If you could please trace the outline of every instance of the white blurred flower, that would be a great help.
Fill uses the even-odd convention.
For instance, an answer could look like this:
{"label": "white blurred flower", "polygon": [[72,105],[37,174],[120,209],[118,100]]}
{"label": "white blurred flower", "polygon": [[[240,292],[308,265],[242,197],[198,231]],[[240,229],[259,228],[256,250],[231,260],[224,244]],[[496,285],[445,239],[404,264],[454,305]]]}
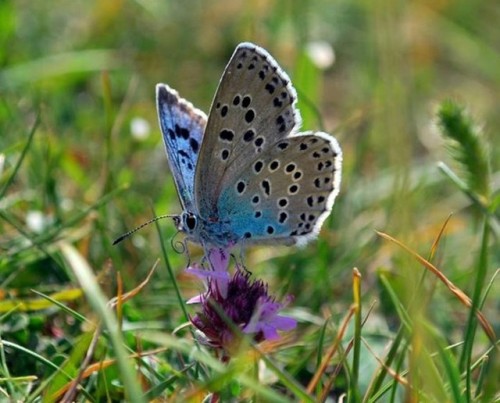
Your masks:
{"label": "white blurred flower", "polygon": [[66,211],[71,211],[74,207],[74,202],[69,198],[63,198],[61,201],[60,205],[63,210]]}
{"label": "white blurred flower", "polygon": [[259,360],[258,363],[258,378],[261,383],[269,385],[276,383],[278,381],[278,377],[276,376],[275,372],[269,369],[266,364],[264,360]]}
{"label": "white blurred flower", "polygon": [[306,46],[306,51],[312,62],[320,69],[326,69],[332,65],[335,61],[335,55],[333,47],[329,43],[325,41],[315,41],[309,42]]}
{"label": "white blurred flower", "polygon": [[145,140],[145,139],[149,137],[150,133],[150,126],[148,122],[144,119],[139,117],[136,117],[131,120],[130,125],[130,130],[133,138],[139,141]]}
{"label": "white blurred flower", "polygon": [[5,163],[5,156],[4,154],[0,154],[0,176],[3,172]]}
{"label": "white blurred flower", "polygon": [[144,248],[147,244],[147,242],[145,238],[141,235],[135,234],[132,238],[132,242],[135,248],[140,249]]}
{"label": "white blurred flower", "polygon": [[41,211],[35,210],[37,211],[29,211],[26,216],[26,224],[28,228],[32,231],[36,233],[41,233],[52,223],[52,218],[43,214]]}

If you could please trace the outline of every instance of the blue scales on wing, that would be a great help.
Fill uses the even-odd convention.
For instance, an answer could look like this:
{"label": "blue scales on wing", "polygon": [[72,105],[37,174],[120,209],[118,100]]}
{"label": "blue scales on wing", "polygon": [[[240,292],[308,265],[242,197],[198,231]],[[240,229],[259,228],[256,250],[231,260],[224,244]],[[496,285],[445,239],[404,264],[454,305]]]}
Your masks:
{"label": "blue scales on wing", "polygon": [[158,115],[167,155],[169,166],[176,184],[183,209],[192,211],[194,203],[194,179],[197,161],[207,120],[207,116],[202,111],[197,109],[189,102],[179,97],[178,93],[165,84],[157,84],[156,89],[156,95]]}

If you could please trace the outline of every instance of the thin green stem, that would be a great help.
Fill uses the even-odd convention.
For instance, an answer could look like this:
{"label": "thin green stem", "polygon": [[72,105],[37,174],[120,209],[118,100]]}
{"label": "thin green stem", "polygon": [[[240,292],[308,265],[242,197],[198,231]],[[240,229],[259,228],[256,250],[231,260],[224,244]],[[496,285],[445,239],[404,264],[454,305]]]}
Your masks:
{"label": "thin green stem", "polygon": [[487,221],[487,217],[484,217],[483,230],[479,260],[477,267],[477,272],[472,299],[471,310],[470,308],[467,324],[465,328],[464,344],[460,360],[460,370],[466,372],[466,392],[465,390],[467,401],[471,401],[472,393],[472,371],[471,367],[473,346],[477,325],[477,319],[476,312],[480,307],[480,303],[484,286],[488,265],[488,247],[490,230]]}

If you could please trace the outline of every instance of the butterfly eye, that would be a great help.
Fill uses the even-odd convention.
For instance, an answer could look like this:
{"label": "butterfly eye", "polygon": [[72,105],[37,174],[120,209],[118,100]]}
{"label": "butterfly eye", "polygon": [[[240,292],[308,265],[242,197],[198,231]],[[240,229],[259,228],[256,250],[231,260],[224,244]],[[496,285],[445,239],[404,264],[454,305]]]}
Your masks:
{"label": "butterfly eye", "polygon": [[187,212],[183,214],[183,219],[184,229],[190,232],[191,232],[196,228],[197,224],[197,219],[195,215],[191,213]]}

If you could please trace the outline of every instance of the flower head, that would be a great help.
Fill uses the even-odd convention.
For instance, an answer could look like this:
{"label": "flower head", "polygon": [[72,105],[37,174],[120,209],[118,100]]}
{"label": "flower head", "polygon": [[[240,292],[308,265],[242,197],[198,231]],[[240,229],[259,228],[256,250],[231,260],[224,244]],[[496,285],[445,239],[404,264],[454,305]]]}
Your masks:
{"label": "flower head", "polygon": [[198,267],[188,269],[188,271],[206,280],[207,286],[207,292],[193,298],[188,302],[201,304],[201,311],[191,318],[192,323],[203,335],[203,341],[209,345],[229,351],[238,345],[239,340],[237,328],[242,332],[252,337],[255,342],[260,342],[264,340],[275,340],[279,337],[278,330],[288,331],[296,327],[296,320],[278,314],[285,305],[276,301],[274,297],[268,294],[268,286],[262,280],[252,280],[249,272],[238,266],[231,277],[227,271],[229,254],[223,250],[216,250],[208,254],[211,265],[211,270],[203,270]]}

